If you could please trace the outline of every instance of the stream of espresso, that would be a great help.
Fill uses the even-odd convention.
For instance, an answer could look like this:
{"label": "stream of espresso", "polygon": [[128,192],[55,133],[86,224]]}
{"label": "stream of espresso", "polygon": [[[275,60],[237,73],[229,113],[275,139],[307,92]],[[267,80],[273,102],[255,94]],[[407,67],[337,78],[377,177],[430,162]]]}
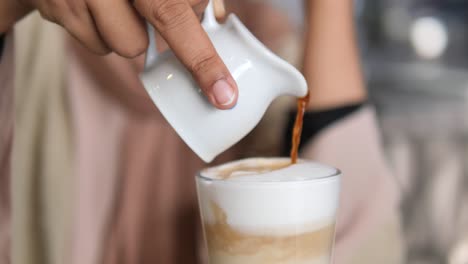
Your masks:
{"label": "stream of espresso", "polygon": [[303,119],[306,108],[309,101],[309,92],[305,97],[299,98],[297,101],[297,112],[293,129],[292,138],[292,144],[290,154],[291,159],[291,163],[294,164],[297,162],[298,155],[298,151],[300,143],[303,125]]}

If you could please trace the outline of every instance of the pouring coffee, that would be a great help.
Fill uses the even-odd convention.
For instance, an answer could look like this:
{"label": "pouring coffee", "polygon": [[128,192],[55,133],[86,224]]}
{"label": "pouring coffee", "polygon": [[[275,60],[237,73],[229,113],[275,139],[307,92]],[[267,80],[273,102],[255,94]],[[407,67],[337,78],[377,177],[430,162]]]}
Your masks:
{"label": "pouring coffee", "polygon": [[335,222],[339,197],[341,173],[335,168],[303,160],[291,165],[289,158],[252,158],[233,162],[203,170],[196,177],[198,195],[210,264],[329,264],[331,260],[335,231]]}
{"label": "pouring coffee", "polygon": [[224,24],[219,24],[215,19],[211,1],[203,19],[202,24],[218,53],[230,71],[238,86],[239,93],[237,106],[229,110],[219,110],[212,106],[204,97],[196,83],[188,72],[170,50],[160,54],[156,53],[154,37],[150,37],[150,44],[147,53],[147,64],[144,71],[140,77],[145,88],[155,104],[165,118],[189,147],[201,158],[206,162],[210,162],[218,155],[239,141],[253,129],[261,119],[270,103],[277,97],[283,95],[302,97],[307,94],[307,84],[301,73],[294,67],[274,54],[252,35],[242,23],[234,14],[230,14]]}

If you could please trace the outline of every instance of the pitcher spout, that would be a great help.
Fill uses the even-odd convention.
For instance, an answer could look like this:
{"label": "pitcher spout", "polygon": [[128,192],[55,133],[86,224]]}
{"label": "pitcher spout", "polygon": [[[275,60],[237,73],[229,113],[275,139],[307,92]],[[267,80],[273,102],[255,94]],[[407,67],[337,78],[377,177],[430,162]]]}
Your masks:
{"label": "pitcher spout", "polygon": [[284,73],[285,71],[285,83],[281,86],[282,91],[280,93],[285,95],[289,95],[297,97],[303,97],[307,95],[308,89],[307,83],[304,77],[300,71],[299,71],[293,66],[289,64],[287,64],[286,63]]}
{"label": "pitcher spout", "polygon": [[251,57],[255,58],[264,63],[258,64],[262,66],[258,68],[261,76],[262,82],[270,87],[276,87],[276,94],[272,96],[289,95],[297,97],[303,97],[307,95],[307,84],[303,75],[293,66],[272,52],[262,44],[259,40],[255,38],[235,15],[231,14],[226,21],[238,30],[239,38],[243,40],[243,45],[247,45],[244,48],[252,51]]}
{"label": "pitcher spout", "polygon": [[301,72],[296,69],[295,67],[284,61],[281,61],[276,63],[270,70],[268,78],[273,84],[276,89],[276,96],[285,95],[293,96],[298,98],[306,96],[308,90],[307,83],[304,77]]}

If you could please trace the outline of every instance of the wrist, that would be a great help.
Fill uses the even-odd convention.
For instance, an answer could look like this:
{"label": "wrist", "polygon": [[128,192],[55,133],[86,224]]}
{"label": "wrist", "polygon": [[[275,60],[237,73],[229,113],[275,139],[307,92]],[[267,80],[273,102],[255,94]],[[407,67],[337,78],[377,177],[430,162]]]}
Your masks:
{"label": "wrist", "polygon": [[360,85],[347,85],[339,84],[337,85],[332,85],[327,87],[316,89],[314,91],[313,85],[312,87],[310,99],[308,103],[307,110],[310,111],[318,111],[332,108],[341,107],[346,105],[357,104],[367,101],[368,97],[364,84]]}
{"label": "wrist", "polygon": [[310,91],[310,98],[308,110],[322,110],[365,101],[367,98],[367,93],[362,72],[355,33],[352,1],[324,1],[316,0],[309,2],[307,19],[308,23],[303,66],[303,72],[307,80]]}

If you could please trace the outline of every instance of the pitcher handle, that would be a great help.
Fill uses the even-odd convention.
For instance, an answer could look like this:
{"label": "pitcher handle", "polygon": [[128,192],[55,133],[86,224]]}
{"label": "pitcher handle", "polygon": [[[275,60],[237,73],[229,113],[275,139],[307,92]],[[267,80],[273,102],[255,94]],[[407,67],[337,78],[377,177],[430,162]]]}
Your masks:
{"label": "pitcher handle", "polygon": [[145,64],[144,68],[146,69],[153,65],[157,60],[159,54],[157,50],[155,30],[153,26],[149,23],[147,21],[147,31],[149,40],[149,44],[146,53]]}
{"label": "pitcher handle", "polygon": [[[149,40],[149,44],[146,52],[145,65],[145,69],[151,67],[157,61],[159,54],[157,50],[155,35],[155,29],[151,24],[147,22],[147,31]],[[207,30],[218,27],[219,25],[217,21],[214,13],[213,0],[209,0],[207,7],[204,14],[203,19],[201,23],[204,29]]]}
{"label": "pitcher handle", "polygon": [[219,26],[219,24],[216,19],[214,9],[214,3],[213,5],[214,0],[209,0],[207,7],[204,13],[203,19],[201,23],[205,31],[210,29],[215,28]]}

